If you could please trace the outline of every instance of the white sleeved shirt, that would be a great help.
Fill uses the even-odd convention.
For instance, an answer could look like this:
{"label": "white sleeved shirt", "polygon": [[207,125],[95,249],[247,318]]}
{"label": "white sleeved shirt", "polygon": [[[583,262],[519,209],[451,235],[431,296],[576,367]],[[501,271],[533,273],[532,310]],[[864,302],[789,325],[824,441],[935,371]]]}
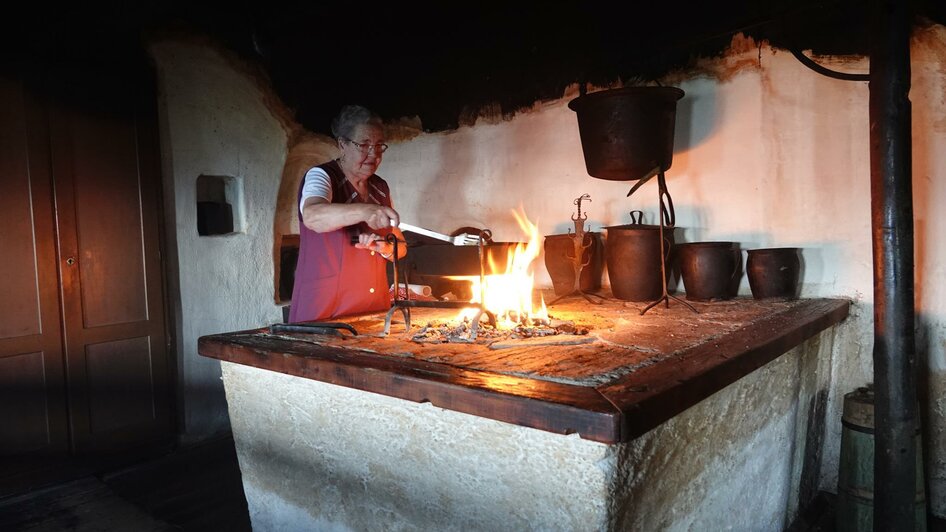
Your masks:
{"label": "white sleeved shirt", "polygon": [[306,172],[299,207],[300,213],[302,212],[306,199],[310,197],[320,197],[325,199],[329,202],[332,202],[332,188],[330,179],[327,173],[321,168],[317,167],[313,167]]}

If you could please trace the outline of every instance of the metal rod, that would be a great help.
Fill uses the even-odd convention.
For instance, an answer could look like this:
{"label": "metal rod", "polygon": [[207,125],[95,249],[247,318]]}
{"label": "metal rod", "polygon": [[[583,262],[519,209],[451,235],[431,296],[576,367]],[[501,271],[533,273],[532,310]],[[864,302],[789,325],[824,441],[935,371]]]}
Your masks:
{"label": "metal rod", "polygon": [[411,325],[411,317],[409,305],[402,305],[402,303],[411,303],[410,296],[410,291],[407,282],[405,278],[405,294],[406,300],[401,300],[399,296],[400,289],[399,268],[399,241],[396,234],[392,233],[386,236],[386,241],[392,243],[393,248],[392,261],[392,270],[394,283],[393,298],[393,302],[389,310],[386,315],[383,333],[385,336],[389,334],[390,330],[391,321],[396,310],[400,310],[404,319],[405,328],[409,333]]}
{"label": "metal rod", "polygon": [[800,50],[794,49],[789,50],[797,60],[812,70],[822,75],[836,79],[850,81],[869,81],[870,74],[848,73],[832,70],[819,64],[812,59],[803,54]]}
{"label": "metal rod", "polygon": [[914,530],[916,523],[916,456],[915,435],[918,424],[916,388],[916,354],[914,330],[914,262],[911,156],[911,107],[908,95],[910,87],[910,55],[909,42],[911,22],[908,3],[896,0],[874,0],[875,45],[871,53],[869,92],[872,243],[874,272],[874,342],[873,353],[875,397],[874,530]]}

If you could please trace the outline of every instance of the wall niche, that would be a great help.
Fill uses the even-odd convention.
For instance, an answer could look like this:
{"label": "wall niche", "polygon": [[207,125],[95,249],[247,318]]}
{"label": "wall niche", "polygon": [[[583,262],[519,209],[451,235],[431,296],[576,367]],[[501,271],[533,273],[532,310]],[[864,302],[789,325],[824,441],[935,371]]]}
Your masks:
{"label": "wall niche", "polygon": [[243,232],[243,199],[242,180],[232,176],[199,175],[196,182],[197,229],[199,236],[227,235]]}

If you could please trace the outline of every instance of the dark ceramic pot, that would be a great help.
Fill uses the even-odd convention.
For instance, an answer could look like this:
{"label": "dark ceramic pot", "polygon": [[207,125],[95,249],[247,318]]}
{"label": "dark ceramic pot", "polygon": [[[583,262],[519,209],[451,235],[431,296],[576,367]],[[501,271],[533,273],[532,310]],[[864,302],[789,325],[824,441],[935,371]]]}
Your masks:
{"label": "dark ceramic pot", "polygon": [[799,248],[786,247],[784,248],[767,248],[748,250],[746,266],[746,272],[754,299],[781,298],[793,299],[798,297],[799,285],[800,263]]}
{"label": "dark ceramic pot", "polygon": [[733,283],[738,271],[738,264],[734,242],[695,242],[676,245],[675,249],[680,265],[682,278],[688,300],[706,301],[730,299],[733,295]]}

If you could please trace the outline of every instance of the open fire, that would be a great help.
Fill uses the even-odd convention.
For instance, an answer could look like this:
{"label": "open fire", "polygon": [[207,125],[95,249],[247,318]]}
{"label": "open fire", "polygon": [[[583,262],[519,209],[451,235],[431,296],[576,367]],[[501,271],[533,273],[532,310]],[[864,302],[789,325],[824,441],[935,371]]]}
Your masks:
{"label": "open fire", "polygon": [[[452,276],[451,279],[471,281],[473,297],[470,302],[482,303],[485,309],[494,314],[499,329],[512,329],[545,325],[549,324],[549,318],[544,300],[540,295],[540,305],[534,307],[534,261],[539,255],[541,247],[541,239],[537,225],[532,223],[523,212],[512,211],[520,227],[528,238],[527,242],[518,244],[510,250],[506,258],[506,264],[504,268],[490,257],[489,271],[499,271],[504,273],[485,275],[482,280],[479,276]],[[464,322],[475,318],[477,311],[473,309],[466,309],[457,317]]]}

